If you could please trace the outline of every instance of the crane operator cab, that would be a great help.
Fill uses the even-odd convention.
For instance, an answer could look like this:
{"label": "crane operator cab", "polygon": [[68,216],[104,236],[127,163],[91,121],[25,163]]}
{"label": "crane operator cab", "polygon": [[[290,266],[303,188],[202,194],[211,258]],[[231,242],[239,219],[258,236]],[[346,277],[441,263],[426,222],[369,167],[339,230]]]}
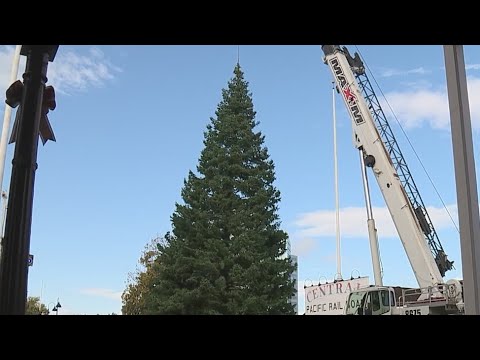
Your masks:
{"label": "crane operator cab", "polygon": [[347,298],[346,315],[391,315],[396,312],[394,291],[390,288],[384,287],[372,287],[370,288],[365,288],[354,291],[351,292]]}
{"label": "crane operator cab", "polygon": [[464,313],[463,290],[461,281],[455,280],[450,280],[445,284],[441,284],[424,288],[415,288],[372,286],[355,290],[349,293],[345,310],[345,315],[437,315],[460,314]]}

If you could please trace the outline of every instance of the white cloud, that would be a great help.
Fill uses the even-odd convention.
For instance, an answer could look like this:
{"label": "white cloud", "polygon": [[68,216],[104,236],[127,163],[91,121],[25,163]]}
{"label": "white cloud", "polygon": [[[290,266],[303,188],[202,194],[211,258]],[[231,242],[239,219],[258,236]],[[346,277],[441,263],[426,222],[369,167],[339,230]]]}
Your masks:
{"label": "white cloud", "polygon": [[93,47],[89,49],[90,54],[94,57],[97,58],[103,58],[104,56],[103,52],[97,47]]}
{"label": "white cloud", "polygon": [[[393,91],[385,94],[385,96],[400,122],[407,128],[413,128],[418,127],[425,123],[436,129],[450,129],[450,117],[447,92],[446,88],[436,90],[424,88],[417,88],[404,91]],[[476,77],[468,77],[467,81],[469,101],[472,125],[473,129],[480,129],[480,78]],[[388,116],[391,112],[388,106],[382,98],[382,106]]]}
{"label": "white cloud", "polygon": [[[303,236],[317,237],[320,236],[334,237],[336,235],[335,226],[335,210],[320,210],[318,211],[301,214],[294,223],[300,228],[299,234]],[[364,208],[358,207],[348,207],[340,210],[340,233],[342,237],[363,237],[368,236],[366,225],[366,212]],[[393,236],[396,234],[394,226],[386,208],[374,208],[373,210],[378,229],[381,229],[382,236]]]}
{"label": "white cloud", "polygon": [[[429,81],[425,79],[417,79],[413,80],[414,79],[407,81],[404,80],[397,83],[406,89],[407,87],[410,91],[415,90],[422,90],[431,89],[434,85]],[[387,111],[387,108],[383,109]]]}
{"label": "white cloud", "polygon": [[[81,55],[77,52],[69,50],[63,50],[61,45],[54,62],[49,63],[47,75],[49,85],[53,85],[57,93],[69,94],[79,91],[84,91],[91,87],[99,87],[103,86],[109,81],[113,80],[117,74],[123,70],[109,62],[100,48],[94,47],[90,48],[87,55]],[[4,90],[10,85],[9,82],[14,50],[15,46],[0,46],[0,85]],[[20,79],[25,69],[26,56],[21,56],[18,79]]]}
{"label": "white cloud", "polygon": [[307,254],[312,250],[314,249],[316,245],[316,241],[310,237],[304,237],[300,238],[294,238],[292,242],[292,253],[298,256],[302,256]]}
{"label": "white cloud", "polygon": [[107,298],[120,301],[122,292],[120,291],[115,291],[110,289],[100,288],[85,288],[87,289],[82,289],[80,292],[83,294],[94,296]]}
{"label": "white cloud", "polygon": [[[333,237],[336,235],[335,228],[335,210],[321,210],[313,212],[305,213],[298,216],[294,224],[299,228],[298,235],[308,237]],[[366,218],[366,210],[362,207],[348,207],[340,209],[340,233],[342,237],[368,238],[368,234]],[[373,213],[380,238],[394,237],[398,237],[394,224],[387,207],[373,207]],[[448,214],[444,208],[426,207],[429,215],[437,230],[441,229],[454,227],[454,226]],[[446,207],[455,220],[457,217],[456,205],[451,205]]]}
{"label": "white cloud", "polygon": [[[432,128],[447,128],[449,125],[448,99],[445,91],[419,89],[401,92],[402,91],[388,92],[385,96],[401,124],[407,128],[413,128],[421,126],[423,122],[428,122]],[[382,107],[387,114],[390,113],[388,105],[382,100]]]}
{"label": "white cloud", "polygon": [[391,69],[385,69],[381,72],[381,76],[384,77],[399,76],[403,76],[413,74],[417,74],[423,75],[429,73],[431,73],[431,70],[428,70],[422,67],[412,69],[408,70]]}
{"label": "white cloud", "polygon": [[480,64],[466,64],[465,66],[466,70],[480,70]]}
{"label": "white cloud", "polygon": [[73,91],[84,90],[90,87],[101,87],[108,81],[114,79],[117,72],[121,72],[121,69],[111,64],[105,57],[102,51],[98,48],[94,47],[89,50],[89,56],[80,55],[72,51],[61,52],[60,49],[54,62],[49,65],[49,70],[48,75],[49,81],[55,88],[58,92],[68,93]]}

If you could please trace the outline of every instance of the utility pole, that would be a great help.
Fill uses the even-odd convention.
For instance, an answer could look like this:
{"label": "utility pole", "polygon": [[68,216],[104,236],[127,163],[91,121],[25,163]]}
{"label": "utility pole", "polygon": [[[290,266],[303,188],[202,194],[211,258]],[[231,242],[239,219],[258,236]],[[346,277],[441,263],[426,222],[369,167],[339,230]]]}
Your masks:
{"label": "utility pole", "polygon": [[480,229],[479,208],[473,147],[472,132],[468,96],[463,46],[459,45],[444,45],[444,53],[450,113],[457,196],[463,277],[463,287],[465,306],[465,315],[480,315]]}
{"label": "utility pole", "polygon": [[2,249],[1,247],[4,235],[5,224],[7,207],[8,197],[7,193],[5,191],[1,191],[2,211],[1,215],[1,219],[0,242],[0,261],[1,259],[1,253]]}
{"label": "utility pole", "polygon": [[[9,105],[5,104],[4,118],[2,131],[0,141],[0,190],[3,190],[3,180],[5,164],[6,153],[8,137],[10,126],[11,115],[12,109]],[[9,86],[14,83],[17,79],[18,75],[18,70],[20,58],[21,45],[17,45],[14,54],[11,71],[10,77],[10,81]]]}
{"label": "utility pole", "polygon": [[[13,107],[20,105],[17,121],[12,132],[12,139],[16,143],[15,147],[10,185],[7,216],[0,263],[0,315],[24,315],[26,306],[28,275],[28,263],[34,192],[35,173],[37,168],[37,159],[38,141],[41,121],[47,122],[44,96],[48,62],[53,61],[59,45],[22,45],[21,54],[27,57],[26,68],[23,77],[23,84],[19,81],[14,83],[7,91],[7,103]],[[54,98],[53,87],[50,92]],[[52,109],[51,104],[47,107]]]}
{"label": "utility pole", "polygon": [[[3,125],[2,131],[0,139],[0,189],[2,200],[1,228],[0,239],[0,255],[1,253],[1,245],[3,240],[5,220],[7,208],[7,193],[3,191],[3,180],[5,165],[6,154],[8,137],[10,129],[10,124],[12,109],[9,105],[5,104],[4,116]],[[16,45],[12,62],[12,66],[10,76],[10,81],[9,86],[17,80],[18,74],[18,70],[20,58],[21,45]]]}

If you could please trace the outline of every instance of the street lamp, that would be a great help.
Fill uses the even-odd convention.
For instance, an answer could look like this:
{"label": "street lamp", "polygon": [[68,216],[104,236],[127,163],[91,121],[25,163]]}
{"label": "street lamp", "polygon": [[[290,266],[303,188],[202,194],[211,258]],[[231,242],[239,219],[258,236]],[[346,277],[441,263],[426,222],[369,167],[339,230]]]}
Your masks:
{"label": "street lamp", "polygon": [[10,182],[8,208],[5,224],[5,232],[2,242],[2,251],[0,263],[0,314],[11,315],[25,315],[28,283],[28,261],[32,220],[35,174],[37,167],[38,140],[39,136],[45,140],[49,139],[53,140],[46,115],[55,105],[52,90],[46,91],[47,73],[48,63],[54,60],[59,45],[22,45],[20,55],[24,55],[27,59],[23,82],[19,81],[12,84],[6,92],[8,106],[20,106],[17,116],[15,135],[11,140],[15,143]]}
{"label": "street lamp", "polygon": [[58,309],[62,307],[60,303],[58,298],[57,297],[57,302],[55,306],[55,302],[50,302],[48,305],[48,312],[50,308],[50,304],[54,304],[53,309],[52,307],[52,311],[55,311],[57,316],[58,314]]}

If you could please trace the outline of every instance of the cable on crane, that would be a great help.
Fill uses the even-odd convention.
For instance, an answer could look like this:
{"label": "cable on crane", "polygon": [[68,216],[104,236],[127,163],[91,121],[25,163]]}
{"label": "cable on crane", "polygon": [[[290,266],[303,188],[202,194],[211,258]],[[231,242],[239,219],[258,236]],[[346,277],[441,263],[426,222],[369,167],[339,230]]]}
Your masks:
{"label": "cable on crane", "polygon": [[459,229],[447,207],[431,178],[428,173],[424,165],[412,144],[396,115],[389,103],[381,88],[376,79],[373,73],[370,69],[365,59],[356,45],[355,46],[357,52],[362,59],[363,63],[364,63],[366,68],[372,77],[376,85],[384,99],[392,114],[413,151],[415,155],[426,175],[433,187],[443,206],[451,220],[458,233],[460,233]]}

